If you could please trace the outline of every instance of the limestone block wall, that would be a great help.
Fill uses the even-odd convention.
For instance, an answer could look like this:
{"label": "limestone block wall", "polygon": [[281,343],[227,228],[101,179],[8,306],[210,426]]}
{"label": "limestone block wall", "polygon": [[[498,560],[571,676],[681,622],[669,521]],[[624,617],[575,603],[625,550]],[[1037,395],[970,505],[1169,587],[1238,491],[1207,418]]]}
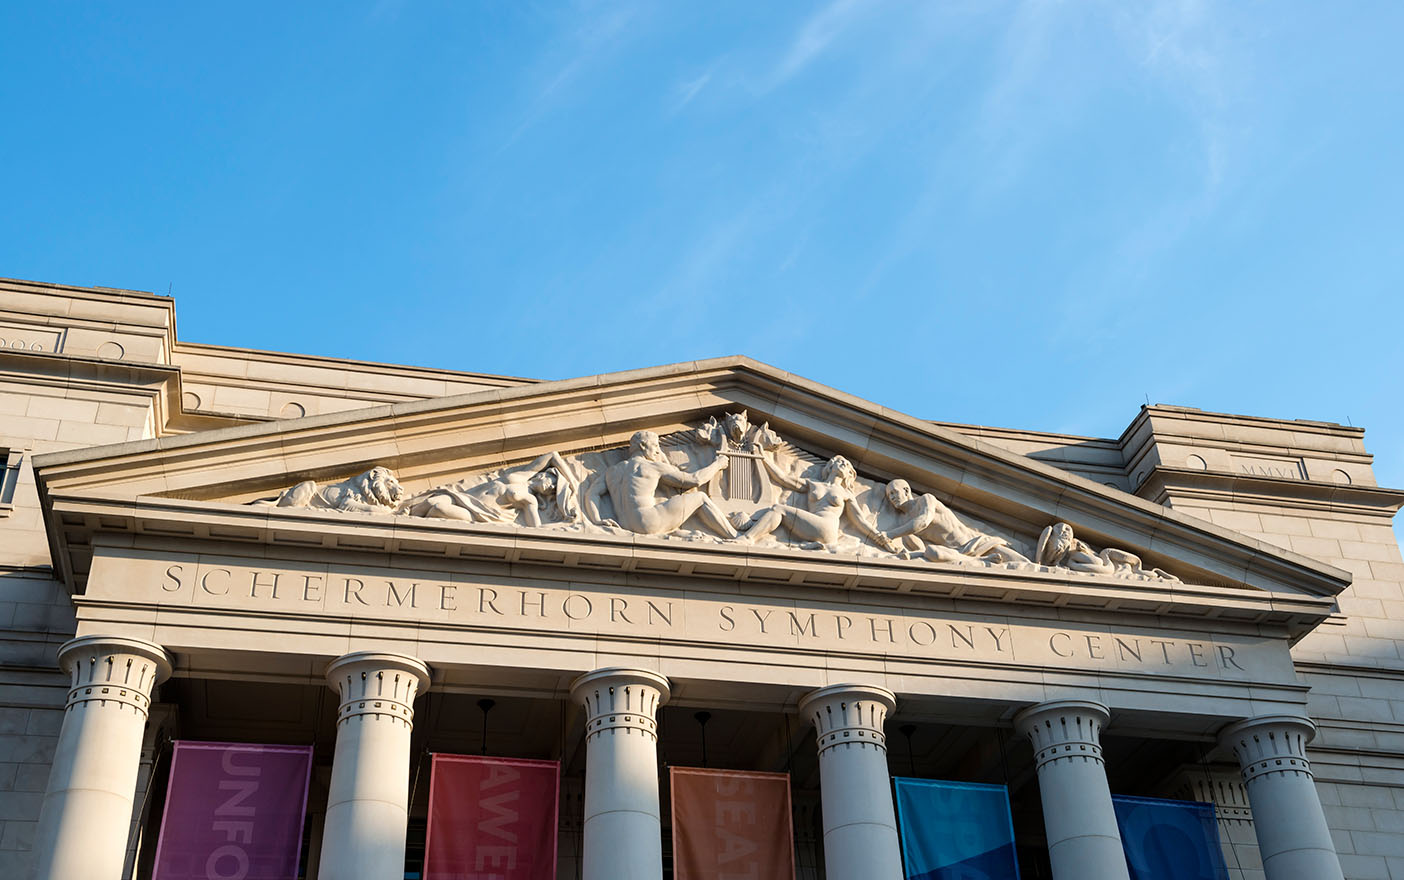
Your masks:
{"label": "limestone block wall", "polygon": [[[14,606],[28,616],[32,607],[36,617],[4,627],[0,643],[0,877],[26,878],[30,869],[30,848],[63,714],[68,682],[53,665],[58,646],[73,635],[71,611],[64,613],[68,600],[57,581],[0,573],[0,608]],[[49,604],[33,601],[44,596],[50,597]],[[60,632],[66,619],[67,632]]]}
{"label": "limestone block wall", "polygon": [[266,352],[181,342],[175,345],[172,362],[182,369],[182,407],[189,412],[257,419],[276,419],[318,415],[381,404],[457,395],[499,387],[528,384],[530,380],[431,369],[385,365],[332,358]]}
{"label": "limestone block wall", "polygon": [[168,364],[174,337],[174,300],[144,292],[103,288],[85,288],[0,278],[0,337],[6,350],[36,352],[149,364]]}
{"label": "limestone block wall", "polygon": [[156,430],[150,396],[121,389],[53,381],[50,375],[12,371],[0,375],[0,448],[7,450],[13,469],[0,515],[0,877],[24,877],[29,873],[31,843],[63,714],[68,683],[55,664],[58,647],[75,633],[74,611],[65,587],[51,575],[49,552],[31,462],[37,453],[152,437]]}
{"label": "limestone block wall", "polygon": [[[381,404],[462,394],[494,388],[528,384],[535,380],[423,367],[412,367],[185,342],[176,338],[174,300],[142,291],[90,288],[0,278],[0,349],[177,368],[170,372],[177,385],[169,412],[156,428],[162,433],[187,431],[250,420],[266,420],[316,415]],[[88,445],[117,441],[93,435]]]}
{"label": "limestone block wall", "polygon": [[[0,528],[0,877],[25,877],[34,827],[62,714],[66,683],[55,667],[56,648],[75,632],[72,607],[64,587],[53,576],[30,462],[37,453],[127,441],[250,421],[314,415],[382,403],[444,396],[526,383],[524,379],[190,344],[176,340],[173,301],[141,292],[81,288],[0,279]],[[1299,675],[1311,686],[1310,709],[1321,729],[1311,751],[1322,800],[1348,877],[1404,880],[1404,558],[1390,526],[1397,497],[1377,488],[1360,429],[1324,423],[1250,418],[1172,407],[1145,407],[1118,439],[1106,439],[973,426],[943,425],[992,443],[1351,572],[1355,582],[1339,597],[1340,614],[1295,646]],[[1241,819],[1225,828],[1226,852],[1238,878],[1262,877],[1249,823]]]}

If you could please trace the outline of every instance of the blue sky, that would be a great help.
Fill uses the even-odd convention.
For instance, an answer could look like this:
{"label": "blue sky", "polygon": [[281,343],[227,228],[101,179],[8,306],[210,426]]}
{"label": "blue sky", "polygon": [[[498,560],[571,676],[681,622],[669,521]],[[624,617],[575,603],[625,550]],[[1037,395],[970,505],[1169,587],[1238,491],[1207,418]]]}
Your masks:
{"label": "blue sky", "polygon": [[175,293],[182,339],[555,379],[740,352],[919,417],[1115,437],[1145,401],[1366,425],[1382,483],[1404,487],[1404,404],[1400,366],[1404,232],[1404,65],[1397,60],[1404,5],[1384,2],[835,2],[821,4],[737,3],[7,4],[0,13],[0,275]]}

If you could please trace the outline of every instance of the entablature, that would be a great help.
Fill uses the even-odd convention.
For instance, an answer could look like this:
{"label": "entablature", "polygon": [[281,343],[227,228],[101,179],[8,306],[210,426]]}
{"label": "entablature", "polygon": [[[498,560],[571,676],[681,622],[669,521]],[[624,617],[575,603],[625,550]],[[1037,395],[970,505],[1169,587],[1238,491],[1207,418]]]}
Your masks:
{"label": "entablature", "polygon": [[996,602],[1033,607],[1078,609],[1191,624],[1224,621],[1279,627],[1293,641],[1331,615],[1336,605],[1331,598],[1169,581],[1126,580],[1059,570],[934,566],[922,560],[821,553],[780,547],[683,544],[657,536],[531,531],[504,524],[455,522],[154,499],[131,505],[91,499],[51,498],[54,513],[66,537],[67,561],[80,592],[85,591],[94,546],[136,546],[151,539],[198,554],[223,543],[227,551],[254,556],[307,550],[380,554],[410,564],[427,559],[476,564],[525,565],[560,568],[564,579],[610,573],[842,591],[850,590]]}

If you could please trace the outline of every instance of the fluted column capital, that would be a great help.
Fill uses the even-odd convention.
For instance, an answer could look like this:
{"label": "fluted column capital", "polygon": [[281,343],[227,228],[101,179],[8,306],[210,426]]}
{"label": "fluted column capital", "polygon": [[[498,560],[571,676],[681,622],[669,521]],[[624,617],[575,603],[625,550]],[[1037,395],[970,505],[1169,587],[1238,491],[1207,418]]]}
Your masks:
{"label": "fluted column capital", "polygon": [[338,725],[358,715],[386,715],[410,727],[413,722],[413,703],[417,696],[429,687],[431,681],[428,666],[416,658],[391,652],[362,651],[349,653],[338,658],[329,665],[326,673],[329,686],[339,693]]}
{"label": "fluted column capital", "polygon": [[1031,740],[1035,751],[1036,767],[1041,770],[1045,765],[1065,760],[1080,760],[1104,764],[1100,739],[1101,731],[1110,721],[1110,711],[1105,705],[1089,700],[1057,700],[1034,705],[1023,710],[1014,717],[1014,724],[1017,731]]}
{"label": "fluted column capital", "polygon": [[1269,715],[1243,720],[1232,724],[1219,733],[1219,743],[1233,751],[1239,761],[1245,783],[1251,783],[1264,775],[1277,774],[1303,775],[1310,778],[1313,774],[1306,753],[1306,745],[1313,739],[1316,732],[1316,725],[1306,717],[1287,715]]}
{"label": "fluted column capital", "polygon": [[657,741],[657,711],[671,696],[671,688],[667,678],[651,671],[618,667],[597,670],[580,676],[571,685],[571,698],[585,708],[587,714],[585,731],[587,741],[605,733],[638,733]]}
{"label": "fluted column capital", "polygon": [[801,699],[798,710],[801,715],[810,718],[816,729],[818,749],[821,756],[828,750],[839,745],[871,746],[880,751],[886,751],[886,740],[884,726],[887,715],[895,709],[897,697],[890,691],[879,686],[860,684],[837,684],[814,690]]}
{"label": "fluted column capital", "polygon": [[58,658],[60,667],[69,675],[70,683],[66,710],[88,701],[110,702],[132,710],[145,718],[150,709],[150,697],[155,685],[170,677],[173,663],[164,648],[153,643],[131,637],[88,635],[71,639],[59,648]]}

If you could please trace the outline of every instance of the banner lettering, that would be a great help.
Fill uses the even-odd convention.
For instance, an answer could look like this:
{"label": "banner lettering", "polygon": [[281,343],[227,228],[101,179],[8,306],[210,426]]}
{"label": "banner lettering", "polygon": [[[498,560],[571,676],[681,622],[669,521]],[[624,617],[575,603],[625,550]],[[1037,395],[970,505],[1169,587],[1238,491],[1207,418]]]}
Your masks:
{"label": "banner lettering", "polygon": [[670,772],[675,880],[794,880],[795,868],[789,774],[748,772],[673,767]]}
{"label": "banner lettering", "polygon": [[559,780],[559,762],[551,761],[496,758],[435,754],[432,760],[424,880],[554,880],[556,874]]}
{"label": "banner lettering", "polygon": [[169,784],[157,848],[153,880],[295,880],[298,874],[306,801],[313,747],[177,741],[174,745]]}

